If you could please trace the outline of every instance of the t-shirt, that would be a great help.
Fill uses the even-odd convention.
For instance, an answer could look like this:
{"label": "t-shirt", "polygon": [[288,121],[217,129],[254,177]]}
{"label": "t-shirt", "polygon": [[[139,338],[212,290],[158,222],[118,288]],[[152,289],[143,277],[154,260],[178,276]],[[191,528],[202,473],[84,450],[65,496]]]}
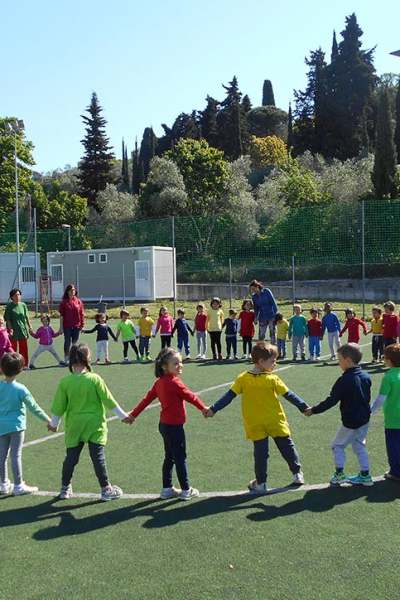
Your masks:
{"label": "t-shirt", "polygon": [[145,337],[151,337],[152,333],[152,328],[154,324],[154,320],[150,317],[148,316],[146,317],[141,317],[138,321],[140,336]]}
{"label": "t-shirt", "polygon": [[136,334],[133,322],[129,319],[128,319],[124,321],[122,320],[118,323],[117,327],[117,331],[121,332],[122,341],[130,341],[135,339],[136,338]]}
{"label": "t-shirt", "polygon": [[374,335],[382,335],[383,327],[383,321],[382,317],[381,317],[377,319],[373,318],[371,321],[371,330]]}
{"label": "t-shirt", "polygon": [[249,337],[253,338],[255,334],[255,329],[254,325],[255,315],[254,311],[248,311],[242,310],[239,315],[240,325],[240,335],[242,336]]}
{"label": "t-shirt", "polygon": [[283,320],[278,321],[276,326],[277,330],[277,339],[282,340],[286,340],[289,328],[289,324],[287,320],[285,319],[281,319]]}
{"label": "t-shirt", "polygon": [[221,331],[224,319],[224,314],[221,308],[216,310],[211,308],[207,315],[207,327],[208,331]]}
{"label": "t-shirt", "polygon": [[388,314],[384,313],[382,317],[383,325],[383,337],[388,338],[396,338],[398,334],[397,328],[398,326],[398,319],[397,315],[393,314]]}
{"label": "t-shirt", "polygon": [[200,313],[202,314],[197,313],[195,319],[194,323],[196,331],[202,332],[206,332],[207,314],[205,313]]}
{"label": "t-shirt", "polygon": [[26,407],[33,414],[43,421],[48,421],[49,418],[36,402],[28,389],[22,384],[14,380],[13,382],[1,381],[0,384],[0,435],[26,430]]}
{"label": "t-shirt", "polygon": [[81,442],[91,442],[103,445],[107,443],[107,430],[106,411],[116,407],[117,403],[104,381],[99,375],[91,372],[82,373],[73,373],[63,378],[59,383],[51,408],[53,414],[59,417],[65,416],[65,442],[67,447],[76,447]]}
{"label": "t-shirt", "polygon": [[242,399],[241,403],[244,426],[247,438],[254,441],[262,439],[268,436],[275,437],[282,437],[290,435],[290,430],[284,410],[277,396],[285,394],[290,390],[278,376],[271,373],[255,373],[246,371],[240,374],[236,379],[231,389],[237,395],[242,394]]}
{"label": "t-shirt", "polygon": [[15,303],[11,301],[7,303],[6,308],[4,314],[4,319],[10,323],[13,330],[13,334],[10,339],[14,340],[26,339],[29,337],[28,324],[28,318],[29,320],[27,305],[23,302]]}
{"label": "t-shirt", "polygon": [[384,419],[385,428],[390,429],[400,429],[400,368],[390,368],[383,377],[379,394],[387,397],[383,405]]}

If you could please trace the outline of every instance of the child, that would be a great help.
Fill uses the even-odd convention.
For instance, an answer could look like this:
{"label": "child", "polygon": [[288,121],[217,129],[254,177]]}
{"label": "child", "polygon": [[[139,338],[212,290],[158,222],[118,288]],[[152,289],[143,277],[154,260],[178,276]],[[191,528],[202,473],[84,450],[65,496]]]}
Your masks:
{"label": "child", "polygon": [[275,324],[277,335],[278,360],[286,358],[286,341],[289,328],[289,322],[285,319],[284,319],[282,314],[278,312],[275,316]]}
{"label": "child", "polygon": [[[0,382],[0,495],[7,495],[11,493],[15,496],[29,494],[38,491],[37,487],[29,486],[23,481],[22,472],[22,450],[26,425],[26,408],[42,421],[46,422],[50,430],[50,418],[38,405],[27,388],[15,380],[24,368],[24,358],[15,351],[2,355],[0,366],[6,380]],[[10,452],[14,481],[13,488],[8,478],[7,465],[7,459]]]}
{"label": "child", "polygon": [[289,340],[292,339],[293,360],[296,361],[297,359],[297,349],[299,346],[301,355],[301,360],[305,361],[305,338],[308,337],[308,331],[306,318],[302,314],[302,308],[300,304],[296,304],[293,306],[294,314],[289,320],[289,331],[288,329]]}
{"label": "child", "polygon": [[365,335],[367,335],[367,328],[365,322],[360,319],[356,317],[355,311],[351,308],[346,308],[345,313],[346,321],[339,335],[342,337],[345,331],[348,330],[348,343],[353,343],[358,344],[360,340],[360,326],[363,330]]}
{"label": "child", "polygon": [[322,330],[322,322],[319,318],[319,312],[317,308],[312,308],[310,311],[311,319],[308,320],[307,324],[309,340],[309,352],[311,361],[319,361],[320,357],[321,348]]}
{"label": "child", "polygon": [[273,374],[278,354],[276,347],[266,342],[259,342],[252,348],[252,359],[254,363],[254,368],[239,375],[229,391],[216,402],[209,410],[204,412],[204,417],[213,417],[215,413],[226,407],[237,395],[242,394],[242,411],[244,426],[247,439],[253,440],[256,479],[250,481],[248,488],[251,494],[267,494],[267,468],[269,437],[273,438],[282,456],[287,463],[293,475],[293,484],[298,485],[304,485],[304,479],[298,454],[290,435],[290,431],[284,410],[279,400],[278,396],[282,395],[302,412],[309,408],[307,404],[287,387],[279,377]]}
{"label": "child", "polygon": [[207,315],[207,327],[210,337],[213,360],[222,360],[221,336],[223,321],[224,323],[224,314],[221,308],[222,304],[220,298],[216,297],[211,300],[210,305],[211,309]]}
{"label": "child", "polygon": [[161,348],[169,347],[171,343],[172,332],[174,324],[173,318],[169,315],[168,310],[165,306],[161,306],[159,313],[159,317],[156,325],[155,336],[159,330],[160,332],[161,344]]}
{"label": "child", "polygon": [[61,360],[53,345],[53,339],[59,336],[60,332],[55,333],[53,329],[50,325],[50,319],[49,315],[42,315],[41,320],[42,326],[37,329],[36,333],[32,330],[30,330],[30,335],[39,341],[39,345],[32,355],[29,366],[30,369],[36,369],[34,363],[39,355],[45,352],[50,352],[60,366],[65,366],[65,362]]}
{"label": "child", "polygon": [[251,359],[252,342],[255,334],[255,329],[254,325],[255,315],[253,308],[253,303],[249,300],[245,300],[242,305],[242,309],[239,315],[240,327],[239,335],[242,337],[243,345],[243,358]]}
{"label": "child", "polygon": [[375,363],[382,361],[384,353],[383,335],[382,334],[383,328],[382,309],[376,306],[372,308],[371,330],[367,333],[372,333],[372,354],[373,358],[372,362]]}
{"label": "child", "polygon": [[139,333],[139,352],[141,361],[150,361],[153,359],[150,355],[150,347],[151,339],[153,328],[155,322],[149,315],[149,310],[145,307],[141,307],[140,312],[141,317],[138,321]]}
{"label": "child", "polygon": [[234,359],[237,359],[237,337],[238,329],[237,312],[233,309],[229,309],[229,317],[224,320],[222,327],[225,328],[226,344],[226,352],[227,350],[226,360],[229,360],[231,357],[231,350]]}
{"label": "child", "polygon": [[69,366],[70,374],[64,377],[59,383],[51,408],[53,415],[50,423],[54,428],[58,427],[60,419],[64,416],[66,455],[62,469],[62,484],[59,499],[69,499],[73,494],[71,483],[74,470],[79,461],[81,452],[86,442],[89,447],[89,452],[97,478],[101,487],[101,501],[107,501],[117,499],[122,495],[122,491],[119,487],[111,485],[109,481],[105,457],[105,447],[107,440],[107,427],[106,410],[113,410],[119,419],[124,420],[128,415],[117,403],[101,377],[91,371],[90,360],[90,349],[84,344],[72,345],[69,360]]}
{"label": "child", "polygon": [[[129,312],[123,308],[120,312],[120,318],[121,320],[117,326],[117,332],[115,338],[116,342],[118,339],[120,334],[121,334],[123,345],[123,361],[128,363],[128,353],[129,345],[131,346],[136,356],[136,359],[139,360],[139,354],[135,339],[136,339],[136,333],[134,325],[131,319],[129,319]],[[110,334],[111,336],[111,330],[109,330]]]}
{"label": "child", "polygon": [[[362,358],[362,352],[357,344],[349,343],[340,347],[338,351],[339,366],[344,373],[335,383],[328,398],[324,401],[306,411],[307,416],[324,412],[340,402],[340,407],[342,423],[332,443],[332,447],[335,464],[335,472],[330,482],[333,486],[348,482],[354,485],[373,486],[373,481],[369,472],[369,460],[366,448],[366,437],[369,425],[370,413],[371,378],[359,365]],[[350,443],[354,452],[357,456],[360,468],[359,474],[351,477],[345,477],[344,468],[346,459],[345,450]]]}
{"label": "child", "polygon": [[331,360],[336,360],[336,353],[341,345],[339,334],[340,334],[341,328],[340,322],[336,314],[332,311],[333,307],[331,303],[326,302],[324,306],[324,315],[322,319],[322,338],[326,329],[328,333],[328,343],[331,355]]}
{"label": "child", "polygon": [[[182,372],[182,356],[172,348],[164,348],[157,357],[155,363],[155,372],[156,380],[153,386],[139,404],[130,412],[126,422],[132,423],[147,406],[158,397],[161,407],[159,430],[164,442],[165,457],[162,469],[163,485],[160,496],[163,500],[178,497],[182,500],[188,500],[199,495],[199,491],[189,485],[186,457],[186,443],[184,425],[186,418],[185,402],[189,402],[202,411],[207,410],[202,401],[181,381],[180,376]],[[172,473],[174,464],[181,489],[176,489],[172,483]]]}
{"label": "child", "polygon": [[5,321],[3,317],[3,316],[0,315],[0,360],[4,354],[9,352],[13,352],[13,350],[10,339],[8,331],[5,325]]}
{"label": "child", "polygon": [[379,394],[372,406],[372,413],[374,413],[383,405],[386,446],[389,467],[389,471],[384,474],[384,477],[391,480],[400,481],[400,344],[393,344],[386,347],[384,351],[384,356],[385,362],[389,369],[385,374],[381,383]]}
{"label": "child", "polygon": [[382,318],[383,324],[383,343],[385,348],[389,345],[397,343],[398,329],[398,323],[399,321],[397,316],[395,313],[395,305],[392,301],[387,301],[384,305],[384,313]]}
{"label": "child", "polygon": [[172,336],[177,330],[178,338],[178,342],[177,344],[179,352],[181,352],[184,346],[185,350],[186,358],[190,360],[190,355],[189,332],[193,337],[194,332],[190,326],[185,318],[185,310],[182,308],[177,310],[177,318],[175,322],[174,326],[172,330]]}
{"label": "child", "polygon": [[102,356],[104,356],[105,364],[111,364],[111,361],[109,359],[109,352],[108,345],[109,335],[116,341],[118,341],[116,337],[109,326],[107,325],[108,317],[105,313],[97,313],[95,317],[96,325],[92,329],[88,330],[83,330],[83,333],[90,333],[97,332],[96,345],[96,364],[99,364]]}
{"label": "child", "polygon": [[195,318],[194,325],[194,329],[196,333],[197,343],[197,349],[198,353],[196,358],[202,360],[206,359],[207,347],[207,313],[206,315],[204,304],[198,304],[196,308],[197,313]]}

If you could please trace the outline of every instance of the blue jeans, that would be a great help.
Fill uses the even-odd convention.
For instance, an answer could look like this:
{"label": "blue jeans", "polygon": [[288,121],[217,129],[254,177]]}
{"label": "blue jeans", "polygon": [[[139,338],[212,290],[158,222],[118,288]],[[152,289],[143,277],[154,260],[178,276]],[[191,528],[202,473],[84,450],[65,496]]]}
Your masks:
{"label": "blue jeans", "polygon": [[388,460],[391,474],[397,477],[400,477],[400,429],[385,429],[385,433],[386,445]]}
{"label": "blue jeans", "polygon": [[175,465],[178,480],[182,490],[189,490],[189,484],[186,457],[186,442],[184,429],[183,425],[170,425],[159,422],[159,431],[163,438],[165,454],[162,470],[163,488],[172,488],[172,472]]}
{"label": "blue jeans", "polygon": [[79,338],[80,333],[80,329],[76,327],[67,327],[69,328],[64,328],[64,357],[68,357],[72,345],[77,343]]}
{"label": "blue jeans", "polygon": [[190,351],[189,336],[187,335],[179,335],[178,333],[178,337],[177,344],[179,352],[181,352],[184,346],[186,355],[190,355]]}
{"label": "blue jeans", "polygon": [[309,349],[310,357],[320,357],[321,346],[321,342],[319,337],[317,336],[310,336],[309,339]]}
{"label": "blue jeans", "polygon": [[151,338],[148,336],[140,336],[139,341],[139,352],[140,356],[149,355],[150,345]]}
{"label": "blue jeans", "polygon": [[[259,440],[253,442],[254,446],[254,458],[255,474],[258,485],[259,484],[265,483],[267,478],[267,466],[269,454],[269,439],[267,436],[266,438]],[[282,436],[278,437],[273,437],[274,441],[281,455],[287,463],[291,472],[294,474],[301,472],[301,465],[298,453],[292,440],[289,436]]]}
{"label": "blue jeans", "polygon": [[278,349],[279,357],[284,358],[286,357],[286,340],[277,338],[277,345]]}
{"label": "blue jeans", "polygon": [[236,357],[237,353],[237,339],[236,335],[226,335],[226,346],[227,356],[230,356],[232,351],[234,357]]}

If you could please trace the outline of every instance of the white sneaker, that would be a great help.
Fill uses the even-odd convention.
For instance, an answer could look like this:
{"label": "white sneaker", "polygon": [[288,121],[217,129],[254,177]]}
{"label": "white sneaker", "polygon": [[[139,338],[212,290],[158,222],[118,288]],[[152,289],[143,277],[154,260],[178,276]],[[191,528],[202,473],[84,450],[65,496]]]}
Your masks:
{"label": "white sneaker", "polygon": [[128,357],[124,357],[123,360],[123,362],[128,363],[129,362],[129,358]]}
{"label": "white sneaker", "polygon": [[336,360],[336,358],[337,358],[335,354],[334,354],[332,355],[331,356],[331,360]]}
{"label": "white sneaker", "polygon": [[299,472],[293,475],[293,484],[296,485],[301,486],[299,485],[304,485],[305,481],[304,479],[304,475],[302,471]]}
{"label": "white sneaker", "polygon": [[181,493],[181,490],[174,487],[169,487],[167,488],[162,488],[161,492],[160,493],[160,498],[163,499],[169,499],[178,497]]}
{"label": "white sneaker", "polygon": [[315,361],[319,362],[320,361],[320,357],[318,355],[315,359]]}
{"label": "white sneaker", "polygon": [[253,480],[249,482],[248,487],[250,494],[258,495],[262,495],[267,493],[268,489],[267,488],[267,484],[265,483],[259,484],[258,485],[257,480]]}
{"label": "white sneaker", "polygon": [[202,354],[198,354],[196,357],[197,360],[199,360],[203,358],[203,355]]}
{"label": "white sneaker", "polygon": [[62,500],[71,498],[73,495],[72,485],[70,484],[67,486],[62,486],[60,491],[59,498],[60,499]]}
{"label": "white sneaker", "polygon": [[190,353],[186,355],[186,359],[189,360],[191,359],[191,357]]}
{"label": "white sneaker", "polygon": [[31,494],[38,491],[39,488],[35,486],[31,486],[27,485],[24,481],[22,483],[18,485],[14,485],[13,492],[11,493],[15,496],[26,495]]}
{"label": "white sneaker", "polygon": [[8,495],[10,494],[12,490],[12,486],[10,482],[10,480],[7,480],[0,484],[0,495]]}
{"label": "white sneaker", "polygon": [[243,354],[241,357],[242,360],[245,360],[249,357],[248,356],[247,354]]}
{"label": "white sneaker", "polygon": [[202,360],[206,360],[206,356],[204,353],[201,357]]}
{"label": "white sneaker", "polygon": [[103,502],[114,500],[120,498],[123,494],[123,492],[121,488],[117,486],[113,485],[109,485],[108,487],[102,489],[101,494],[101,501],[105,501]]}
{"label": "white sneaker", "polygon": [[179,493],[179,498],[184,501],[187,501],[195,497],[199,497],[199,490],[195,488],[191,487],[187,490],[182,490],[180,494]]}

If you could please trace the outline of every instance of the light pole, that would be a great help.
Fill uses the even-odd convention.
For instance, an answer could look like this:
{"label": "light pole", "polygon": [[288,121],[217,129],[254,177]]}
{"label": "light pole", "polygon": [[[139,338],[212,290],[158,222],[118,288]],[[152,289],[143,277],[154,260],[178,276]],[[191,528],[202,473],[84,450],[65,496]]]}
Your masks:
{"label": "light pole", "polygon": [[14,135],[14,149],[15,171],[15,199],[16,221],[16,241],[17,263],[17,277],[18,287],[21,288],[20,263],[20,240],[19,217],[19,200],[18,177],[18,167],[17,144],[17,134],[22,131],[24,131],[24,124],[23,120],[19,120],[15,119],[15,120],[9,122],[8,124],[10,131],[12,131]]}
{"label": "light pole", "polygon": [[62,224],[62,226],[61,226],[63,230],[67,230],[68,238],[68,251],[71,251],[71,226],[68,224]]}
{"label": "light pole", "polygon": [[400,57],[400,50],[396,51],[394,51],[389,54],[399,57]]}

